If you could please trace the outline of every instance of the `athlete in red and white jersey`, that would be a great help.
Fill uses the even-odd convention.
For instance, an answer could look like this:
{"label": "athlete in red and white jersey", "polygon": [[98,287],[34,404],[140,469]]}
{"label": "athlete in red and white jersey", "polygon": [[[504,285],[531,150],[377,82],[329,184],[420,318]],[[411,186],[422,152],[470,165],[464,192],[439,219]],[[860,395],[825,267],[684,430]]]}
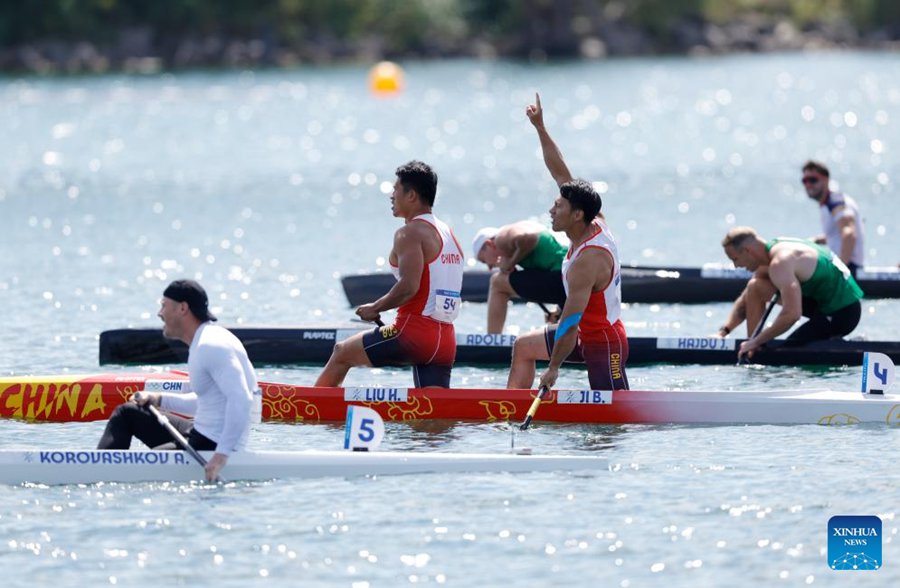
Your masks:
{"label": "athlete in red and white jersey", "polygon": [[[415,216],[410,222],[423,222],[433,227],[441,240],[441,250],[424,267],[416,294],[408,301],[398,308],[398,319],[408,314],[424,316],[445,323],[452,323],[459,311],[459,297],[463,276],[463,255],[459,245],[450,227],[430,213]],[[400,278],[400,270],[393,255],[389,261],[391,270],[398,282]]]}
{"label": "athlete in red and white jersey", "polygon": [[414,160],[398,168],[391,200],[393,216],[405,219],[405,225],[396,231],[389,261],[397,281],[390,291],[374,302],[360,306],[355,313],[364,320],[380,322],[380,313],[394,308],[399,309],[394,324],[357,334],[336,344],[331,357],[316,382],[316,386],[339,386],[352,366],[412,366],[415,387],[448,387],[456,352],[456,338],[452,322],[459,313],[464,260],[462,251],[450,227],[432,215],[438,177],[428,165]]}
{"label": "athlete in red and white jersey", "polygon": [[590,230],[594,233],[575,249],[570,250],[563,262],[562,269],[563,286],[569,296],[568,273],[574,262],[582,252],[595,247],[609,256],[612,269],[609,282],[600,290],[591,292],[588,302],[578,326],[579,341],[590,343],[604,343],[610,335],[609,331],[618,329],[621,324],[621,282],[619,258],[617,245],[609,229],[600,218],[593,219]]}
{"label": "athlete in red and white jersey", "polygon": [[514,344],[512,363],[507,384],[509,388],[527,388],[533,385],[536,360],[550,361],[548,367],[540,379],[540,386],[550,388],[555,384],[561,364],[566,361],[586,363],[591,388],[597,390],[628,389],[625,366],[628,356],[628,343],[624,325],[620,319],[621,305],[620,266],[616,244],[601,214],[602,200],[589,182],[572,178],[559,150],[544,126],[540,98],[536,94],[536,104],[528,107],[525,112],[538,132],[545,164],[561,190],[550,211],[553,231],[564,231],[572,244],[563,265],[562,274],[567,296],[558,324],[520,336]]}

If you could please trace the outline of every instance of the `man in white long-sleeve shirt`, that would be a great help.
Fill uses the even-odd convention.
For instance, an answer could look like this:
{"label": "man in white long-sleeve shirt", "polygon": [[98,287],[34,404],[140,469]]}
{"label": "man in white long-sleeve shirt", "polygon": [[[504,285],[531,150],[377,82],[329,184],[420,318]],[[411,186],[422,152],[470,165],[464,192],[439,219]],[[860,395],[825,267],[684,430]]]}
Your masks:
{"label": "man in white long-sleeve shirt", "polygon": [[823,233],[813,239],[816,243],[828,246],[850,270],[855,278],[858,269],[864,266],[864,252],[862,220],[859,208],[855,200],[841,192],[835,192],[830,189],[830,172],[824,164],[811,160],[806,162],[802,168],[802,180],[807,196],[818,203]]}
{"label": "man in white long-sleeve shirt", "polygon": [[158,315],[164,324],[163,333],[166,337],[180,340],[189,346],[188,370],[192,392],[186,394],[137,392],[129,402],[119,406],[112,414],[97,449],[128,449],[134,436],[151,448],[174,440],[144,405],[151,403],[168,412],[193,416],[193,421],[173,414],[168,420],[185,435],[193,449],[215,451],[206,468],[207,480],[215,480],[231,453],[241,449],[246,445],[251,421],[251,409],[258,386],[254,369],[241,342],[227,329],[210,323],[217,318],[209,311],[207,294],[199,284],[192,280],[175,280],[164,291]]}

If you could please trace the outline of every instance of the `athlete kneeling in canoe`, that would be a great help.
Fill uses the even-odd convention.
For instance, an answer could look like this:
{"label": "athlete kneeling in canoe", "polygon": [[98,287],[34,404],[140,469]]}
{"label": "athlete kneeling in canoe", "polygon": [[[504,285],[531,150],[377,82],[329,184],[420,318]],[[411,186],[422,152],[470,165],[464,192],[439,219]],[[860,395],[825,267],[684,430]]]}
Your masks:
{"label": "athlete kneeling in canoe", "polygon": [[[560,241],[555,234],[538,222],[526,220],[498,227],[486,227],[479,230],[473,242],[473,253],[476,260],[484,263],[491,269],[499,269],[490,275],[488,298],[487,334],[502,334],[507,314],[508,303],[513,297],[539,303],[552,303],[561,307],[566,301],[561,279],[561,266],[569,245]],[[549,311],[544,307],[548,324],[557,322],[559,311]]]}
{"label": "athlete kneeling in canoe", "polygon": [[[795,344],[848,335],[860,321],[862,291],[841,259],[830,250],[811,241],[788,238],[765,240],[751,227],[735,227],[728,232],[722,243],[723,249],[735,266],[745,268],[754,273],[741,295],[737,299],[727,320],[719,331],[719,336],[726,336],[746,319],[749,339],[741,344],[738,354],[739,360],[744,356],[752,357],[754,351],[789,329],[803,316],[809,317],[809,321],[796,329],[787,339]],[[759,330],[767,302],[777,291],[782,309],[771,326]]]}
{"label": "athlete kneeling in canoe", "polygon": [[544,126],[540,98],[536,94],[536,104],[527,107],[526,114],[538,132],[545,164],[561,190],[550,211],[553,231],[564,231],[572,243],[562,265],[562,278],[567,298],[561,314],[559,324],[521,336],[515,341],[511,368],[507,384],[508,388],[529,388],[533,384],[536,360],[549,360],[549,366],[540,379],[540,385],[551,389],[558,377],[559,368],[564,361],[586,363],[591,388],[598,390],[628,389],[625,367],[629,350],[625,328],[620,318],[621,303],[620,264],[616,243],[601,214],[602,199],[587,181],[572,178],[559,150]]}
{"label": "athlete kneeling in canoe", "polygon": [[449,387],[452,367],[456,353],[456,340],[453,322],[459,312],[464,260],[462,251],[450,227],[432,215],[438,177],[426,163],[412,161],[396,169],[396,179],[391,199],[393,216],[405,219],[405,224],[395,232],[389,263],[397,281],[387,293],[376,301],[357,307],[356,314],[365,321],[380,322],[380,312],[398,308],[394,324],[354,335],[335,345],[332,355],[316,381],[315,386],[340,386],[352,366],[412,366],[415,387]]}
{"label": "athlete kneeling in canoe", "polygon": [[207,480],[216,480],[229,455],[245,446],[251,422],[251,410],[258,387],[255,371],[241,342],[227,329],[210,323],[217,318],[208,310],[208,298],[204,289],[194,280],[175,280],[164,290],[158,315],[164,324],[163,333],[166,337],[180,340],[189,346],[188,365],[191,393],[158,393],[138,392],[114,411],[98,444],[98,449],[129,449],[134,436],[151,448],[175,441],[173,437],[144,405],[150,403],[166,411],[193,416],[193,420],[172,415],[168,417],[173,426],[186,437],[190,446],[197,450],[216,452],[206,465]]}

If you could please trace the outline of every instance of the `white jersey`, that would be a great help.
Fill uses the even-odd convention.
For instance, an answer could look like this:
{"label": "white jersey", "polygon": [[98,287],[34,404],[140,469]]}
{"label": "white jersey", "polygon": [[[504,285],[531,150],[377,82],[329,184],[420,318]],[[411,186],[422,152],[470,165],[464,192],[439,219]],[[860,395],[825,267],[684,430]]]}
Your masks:
{"label": "white jersey", "polygon": [[[464,265],[464,255],[450,227],[438,219],[431,213],[415,216],[410,222],[426,222],[436,230],[442,242],[440,252],[432,259],[427,261],[423,270],[418,290],[412,298],[398,308],[398,317],[407,314],[421,315],[442,322],[452,323],[459,313]],[[391,264],[391,270],[395,278],[399,279],[399,269]]]}
{"label": "white jersey", "polygon": [[241,342],[225,328],[207,322],[200,325],[194,336],[189,349],[188,368],[192,393],[185,394],[167,394],[162,396],[161,407],[166,410],[193,416],[194,427],[198,432],[217,443],[216,452],[228,455],[246,446],[251,422],[251,408],[258,385],[254,369]]}
{"label": "white jersey", "polygon": [[[841,236],[837,221],[848,217],[852,218],[855,225],[857,238],[850,261],[861,268],[864,264],[864,249],[861,216],[856,201],[840,192],[829,192],[827,199],[820,206],[821,221],[827,244],[830,249],[839,256],[841,252]],[[841,211],[835,214],[834,209],[843,206]]]}
{"label": "white jersey", "polygon": [[572,264],[585,249],[598,248],[607,252],[611,257],[613,264],[610,281],[602,290],[591,293],[587,306],[579,323],[579,334],[584,342],[606,342],[605,331],[614,327],[621,317],[621,280],[619,256],[616,242],[606,224],[599,220],[594,220],[591,229],[594,233],[584,242],[569,251],[562,264],[562,278],[567,297],[569,292],[568,273]]}

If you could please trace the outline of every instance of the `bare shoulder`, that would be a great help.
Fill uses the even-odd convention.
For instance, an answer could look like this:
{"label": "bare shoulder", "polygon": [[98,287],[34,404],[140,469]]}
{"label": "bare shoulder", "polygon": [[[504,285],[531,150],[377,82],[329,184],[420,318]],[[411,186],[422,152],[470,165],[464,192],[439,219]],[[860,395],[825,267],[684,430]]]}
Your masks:
{"label": "bare shoulder", "polygon": [[770,272],[777,272],[780,270],[792,270],[796,269],[798,263],[805,259],[817,259],[817,253],[815,249],[809,245],[801,242],[781,242],[772,247],[770,254]]}
{"label": "bare shoulder", "polygon": [[533,220],[524,220],[513,224],[513,226],[519,234],[539,234],[547,229],[540,223]]}
{"label": "bare shoulder", "polygon": [[[511,240],[524,235],[537,232],[535,228],[536,223],[529,221],[519,221],[501,227],[496,238],[498,240]],[[539,224],[536,228],[540,229]]]}
{"label": "bare shoulder", "polygon": [[402,226],[395,231],[393,243],[393,250],[396,252],[405,250],[405,249],[418,243],[421,239],[416,237],[415,232],[407,225]]}
{"label": "bare shoulder", "polygon": [[769,252],[770,258],[769,267],[776,268],[786,263],[788,263],[794,258],[796,251],[796,243],[781,242],[773,246]]}
{"label": "bare shoulder", "polygon": [[514,223],[502,226],[501,226],[494,237],[494,243],[504,242],[514,238],[517,232],[518,223]]}
{"label": "bare shoulder", "polygon": [[405,224],[395,232],[395,240],[408,240],[421,241],[434,233],[435,231],[431,224],[425,221],[415,220]]}
{"label": "bare shoulder", "polygon": [[572,268],[581,270],[581,271],[594,273],[601,272],[607,273],[611,270],[614,264],[613,256],[612,252],[603,247],[592,246],[584,248],[572,263]]}

